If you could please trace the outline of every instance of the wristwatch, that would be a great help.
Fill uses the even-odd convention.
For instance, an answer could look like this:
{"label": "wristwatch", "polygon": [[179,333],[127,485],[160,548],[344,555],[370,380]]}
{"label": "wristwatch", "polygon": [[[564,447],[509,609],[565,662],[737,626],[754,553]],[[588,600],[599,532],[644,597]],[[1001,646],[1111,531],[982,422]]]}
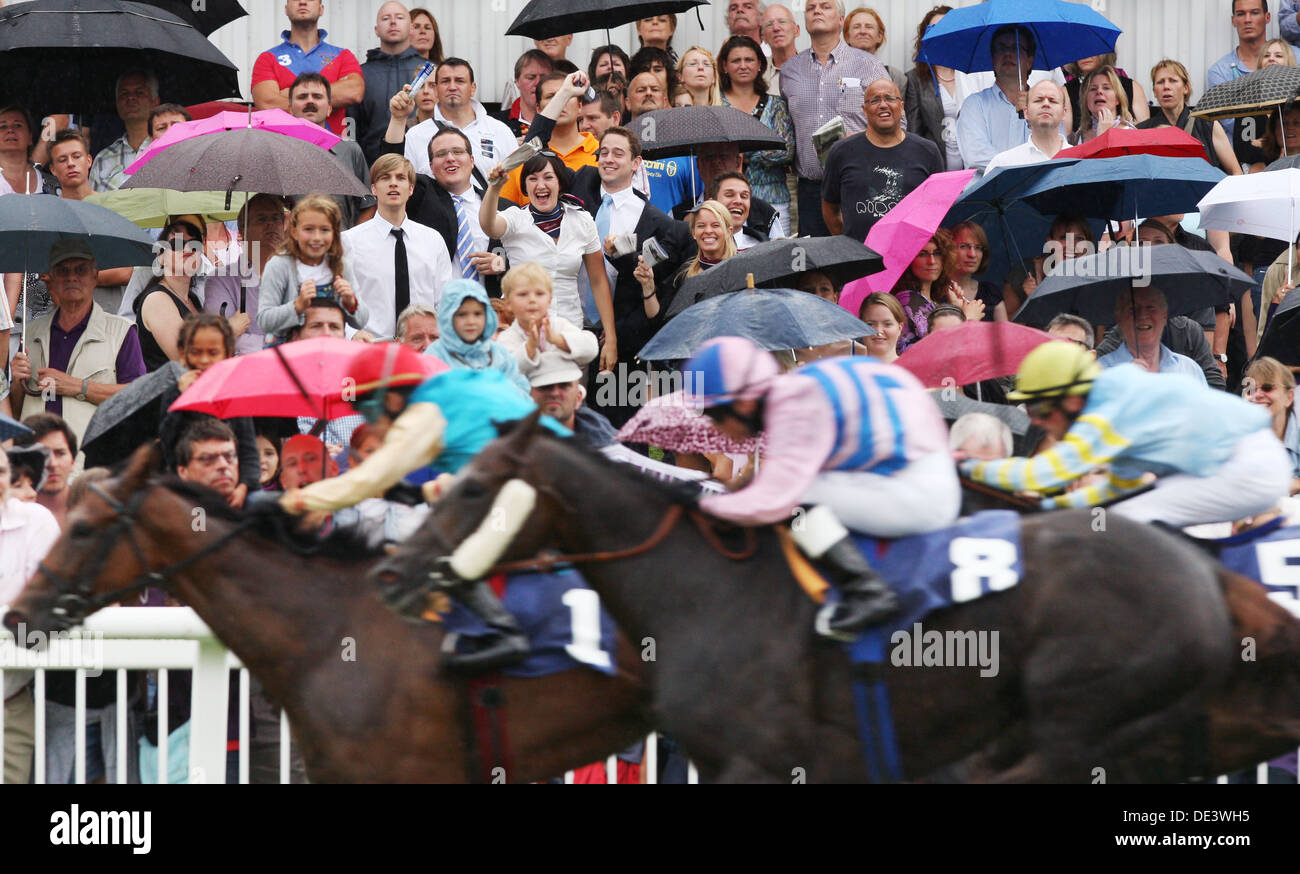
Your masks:
{"label": "wristwatch", "polygon": [[83,379],[81,383],[80,391],[75,395],[75,399],[83,402],[87,400],[87,393],[89,381],[88,379]]}
{"label": "wristwatch", "polygon": [[1220,362],[1226,364],[1228,360],[1228,355],[1225,353],[1221,353],[1213,354],[1212,352],[1214,358]]}

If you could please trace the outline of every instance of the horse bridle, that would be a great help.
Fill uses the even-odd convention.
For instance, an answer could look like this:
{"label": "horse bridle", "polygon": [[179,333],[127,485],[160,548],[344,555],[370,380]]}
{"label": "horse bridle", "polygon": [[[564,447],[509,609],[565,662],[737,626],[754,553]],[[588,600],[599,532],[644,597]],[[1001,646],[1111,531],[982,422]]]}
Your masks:
{"label": "horse bridle", "polygon": [[[194,553],[159,570],[151,570],[133,526],[145,499],[155,485],[139,489],[125,505],[95,482],[87,487],[108,505],[118,516],[102,533],[90,555],[73,577],[68,577],[53,571],[41,560],[37,570],[52,581],[58,593],[52,611],[53,623],[65,629],[81,623],[91,613],[149,586],[165,587],[170,577],[219,550],[253,524],[254,520],[246,519]],[[94,594],[93,585],[94,577],[123,533],[142,571],[130,584],[106,593]]]}

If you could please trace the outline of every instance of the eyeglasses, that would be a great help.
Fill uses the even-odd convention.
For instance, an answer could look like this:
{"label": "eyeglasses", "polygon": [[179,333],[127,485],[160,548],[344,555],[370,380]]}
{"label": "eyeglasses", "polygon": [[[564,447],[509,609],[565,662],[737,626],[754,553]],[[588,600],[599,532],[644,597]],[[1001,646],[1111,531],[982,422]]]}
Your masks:
{"label": "eyeglasses", "polygon": [[923,250],[917,254],[916,258],[929,260],[930,259],[938,259],[942,257],[942,253],[937,250]]}
{"label": "eyeglasses", "polygon": [[684,64],[683,67],[696,67],[706,69],[712,69],[715,65],[711,62],[704,59],[692,59]]}
{"label": "eyeglasses", "polygon": [[237,463],[238,457],[236,451],[228,451],[224,452],[213,452],[195,456],[194,460],[202,466],[207,467],[215,466],[220,460],[232,465]]}
{"label": "eyeglasses", "polygon": [[465,157],[470,154],[468,150],[462,147],[439,150],[432,153],[433,159],[444,159],[448,157]]}
{"label": "eyeglasses", "polygon": [[894,96],[878,96],[864,100],[867,106],[875,107],[883,104],[894,105],[899,104],[903,102],[901,98]]}
{"label": "eyeglasses", "polygon": [[1257,385],[1255,389],[1256,392],[1260,392],[1267,393],[1271,392],[1275,389],[1281,387],[1271,383],[1263,383]]}
{"label": "eyeglasses", "polygon": [[957,249],[962,252],[974,252],[976,251],[981,252],[986,251],[986,247],[978,244],[958,244]]}

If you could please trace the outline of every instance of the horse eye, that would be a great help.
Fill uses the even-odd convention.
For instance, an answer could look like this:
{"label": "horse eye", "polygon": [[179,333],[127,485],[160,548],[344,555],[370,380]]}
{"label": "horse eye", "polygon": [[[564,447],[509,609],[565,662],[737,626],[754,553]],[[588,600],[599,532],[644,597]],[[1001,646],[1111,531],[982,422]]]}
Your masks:
{"label": "horse eye", "polygon": [[73,538],[83,538],[88,537],[94,533],[94,529],[89,523],[83,522],[77,522],[71,528],[70,533]]}

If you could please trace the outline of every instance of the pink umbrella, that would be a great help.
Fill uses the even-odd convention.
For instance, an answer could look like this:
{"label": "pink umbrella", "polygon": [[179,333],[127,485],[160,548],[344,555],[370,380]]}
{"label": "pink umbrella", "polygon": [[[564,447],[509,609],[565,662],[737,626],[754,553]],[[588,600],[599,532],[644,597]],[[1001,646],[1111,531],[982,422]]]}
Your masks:
{"label": "pink umbrella", "polygon": [[966,321],[954,327],[932,332],[912,346],[896,360],[895,364],[908,370],[929,389],[968,385],[1016,373],[1024,357],[1034,348],[1054,338],[1041,330],[1010,322]]}
{"label": "pink umbrella", "polygon": [[903,272],[933,235],[953,204],[976,173],[974,169],[933,174],[906,196],[872,227],[865,241],[867,246],[884,256],[885,270],[846,284],[840,293],[839,304],[856,317],[864,298],[872,292],[890,292]]}
{"label": "pink umbrella", "polygon": [[171,146],[188,139],[208,134],[240,129],[258,129],[282,134],[306,141],[327,150],[332,148],[340,142],[341,138],[309,120],[297,118],[281,109],[270,109],[254,112],[223,111],[199,120],[174,124],[159,138],[151,143],[135,162],[125,169],[128,174],[136,173],[158,154]]}
{"label": "pink umbrella", "polygon": [[721,432],[684,397],[683,392],[678,391],[654,399],[640,409],[618,432],[615,438],[624,443],[647,443],[677,452],[698,453],[749,453],[762,450],[763,438],[752,439],[742,443],[734,441]]}

